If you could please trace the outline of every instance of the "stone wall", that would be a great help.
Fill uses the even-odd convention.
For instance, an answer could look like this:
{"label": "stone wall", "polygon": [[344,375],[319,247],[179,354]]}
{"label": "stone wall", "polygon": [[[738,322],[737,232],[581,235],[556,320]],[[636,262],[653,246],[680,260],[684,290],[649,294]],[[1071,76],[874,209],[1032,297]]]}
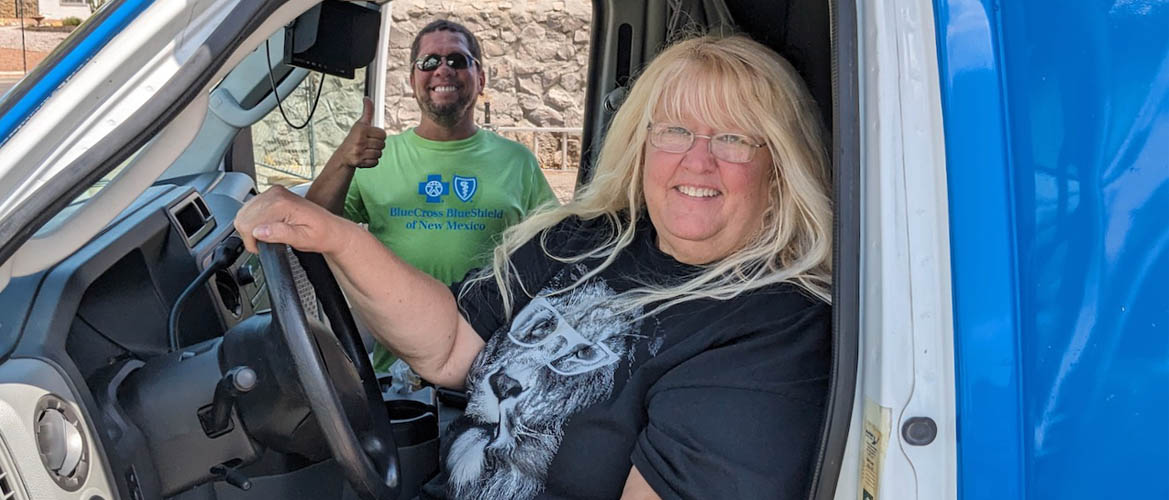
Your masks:
{"label": "stone wall", "polygon": [[[0,18],[18,18],[18,13],[17,8],[18,6],[16,2],[12,0],[4,0],[0,2]],[[38,0],[18,0],[23,8],[21,14],[27,19],[39,15],[39,4]]]}

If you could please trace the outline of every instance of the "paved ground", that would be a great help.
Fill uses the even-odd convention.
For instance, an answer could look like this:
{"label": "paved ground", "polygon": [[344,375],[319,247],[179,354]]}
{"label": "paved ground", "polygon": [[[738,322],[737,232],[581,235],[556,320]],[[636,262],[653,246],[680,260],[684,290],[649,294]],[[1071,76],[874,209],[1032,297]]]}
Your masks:
{"label": "paved ground", "polygon": [[543,172],[550,185],[561,203],[566,203],[572,199],[578,171],[575,167],[568,169],[543,169]]}
{"label": "paved ground", "polygon": [[0,26],[0,72],[31,70],[39,62],[68,35],[68,33],[58,32],[41,32],[25,31],[22,46],[21,33],[18,27],[10,26]]}
{"label": "paved ground", "polygon": [[14,74],[0,73],[0,97],[6,92],[21,78],[20,74]]}
{"label": "paved ground", "polygon": [[[66,32],[56,32],[30,31],[26,29],[23,34],[24,42],[23,47],[29,51],[44,52],[50,51],[70,34]],[[21,30],[16,26],[0,26],[0,47],[18,49],[22,48],[21,39]]]}

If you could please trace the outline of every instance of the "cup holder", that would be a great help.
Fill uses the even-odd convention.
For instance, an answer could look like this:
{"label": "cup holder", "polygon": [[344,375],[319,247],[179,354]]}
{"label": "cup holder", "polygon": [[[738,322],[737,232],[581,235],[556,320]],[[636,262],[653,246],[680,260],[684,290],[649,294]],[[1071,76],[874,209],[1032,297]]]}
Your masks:
{"label": "cup holder", "polygon": [[437,396],[433,387],[427,387],[413,393],[388,396],[394,398],[385,400],[386,409],[390,419],[401,467],[401,480],[402,490],[398,500],[414,499],[423,484],[439,472],[439,423],[437,405]]}
{"label": "cup holder", "polygon": [[400,447],[417,445],[438,437],[438,417],[435,407],[419,401],[407,399],[385,401],[388,414],[390,418],[396,444]]}

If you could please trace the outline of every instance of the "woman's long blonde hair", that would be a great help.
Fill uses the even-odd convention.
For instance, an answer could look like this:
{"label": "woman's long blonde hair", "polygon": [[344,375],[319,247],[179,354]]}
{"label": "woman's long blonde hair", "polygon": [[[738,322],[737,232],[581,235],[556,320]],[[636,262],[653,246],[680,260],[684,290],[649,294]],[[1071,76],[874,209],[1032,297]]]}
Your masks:
{"label": "woman's long blonde hair", "polygon": [[[552,294],[569,291],[608,267],[622,250],[633,242],[639,220],[647,215],[643,191],[643,159],[649,124],[653,119],[681,123],[683,117],[694,117],[716,130],[744,130],[765,141],[772,160],[770,203],[758,231],[743,247],[722,259],[703,265],[703,271],[683,283],[670,287],[645,286],[620,294],[620,300],[630,309],[657,303],[655,310],[698,298],[727,299],[774,283],[791,282],[827,303],[831,301],[832,209],[827,190],[827,160],[815,104],[796,71],[778,54],[745,36],[704,36],[681,41],[665,49],[643,71],[613,119],[598,156],[593,180],[582,188],[571,203],[538,212],[503,233],[501,242],[493,251],[492,267],[481,270],[467,285],[493,277],[501,291],[505,313],[510,317],[514,302],[508,282],[519,279],[509,257],[519,247],[536,236],[548,257],[568,263],[597,258],[602,261],[575,283]],[[579,255],[555,255],[547,249],[544,230],[571,216],[587,220],[604,216],[614,229],[609,238]],[[522,289],[529,297],[536,291]]]}

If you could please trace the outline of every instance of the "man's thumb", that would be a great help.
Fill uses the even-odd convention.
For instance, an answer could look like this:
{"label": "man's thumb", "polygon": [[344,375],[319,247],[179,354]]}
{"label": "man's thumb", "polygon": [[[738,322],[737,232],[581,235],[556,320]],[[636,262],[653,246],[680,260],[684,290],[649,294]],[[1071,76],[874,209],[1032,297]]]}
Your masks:
{"label": "man's thumb", "polygon": [[366,97],[363,100],[363,112],[361,117],[358,121],[366,125],[371,125],[373,116],[373,104],[370,98]]}

